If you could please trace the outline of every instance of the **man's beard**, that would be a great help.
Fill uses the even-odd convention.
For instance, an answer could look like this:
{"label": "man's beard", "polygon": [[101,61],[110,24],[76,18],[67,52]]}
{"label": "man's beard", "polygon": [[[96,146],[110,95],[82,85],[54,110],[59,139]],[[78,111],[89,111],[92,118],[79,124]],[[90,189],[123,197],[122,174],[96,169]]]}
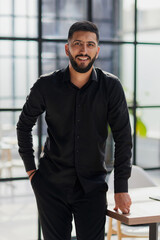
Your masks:
{"label": "man's beard", "polygon": [[89,71],[93,64],[96,59],[97,53],[94,58],[91,59],[88,55],[81,55],[83,54],[75,56],[78,57],[87,57],[92,60],[90,62],[86,67],[81,66],[80,67],[74,59],[70,52],[69,53],[69,59],[73,68],[74,68],[74,70],[80,73],[85,73]]}

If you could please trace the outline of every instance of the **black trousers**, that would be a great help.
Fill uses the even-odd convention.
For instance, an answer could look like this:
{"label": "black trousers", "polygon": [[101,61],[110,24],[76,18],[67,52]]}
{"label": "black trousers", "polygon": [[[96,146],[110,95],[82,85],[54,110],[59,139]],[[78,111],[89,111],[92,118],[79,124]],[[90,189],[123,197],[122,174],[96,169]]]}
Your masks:
{"label": "black trousers", "polygon": [[71,240],[72,222],[73,215],[76,229],[77,240],[104,240],[104,230],[106,215],[106,192],[100,191],[85,194],[78,180],[73,189],[66,192],[62,191],[57,187],[50,183],[43,177],[38,170],[33,177],[31,181],[32,186],[34,191],[37,203],[44,240]]}

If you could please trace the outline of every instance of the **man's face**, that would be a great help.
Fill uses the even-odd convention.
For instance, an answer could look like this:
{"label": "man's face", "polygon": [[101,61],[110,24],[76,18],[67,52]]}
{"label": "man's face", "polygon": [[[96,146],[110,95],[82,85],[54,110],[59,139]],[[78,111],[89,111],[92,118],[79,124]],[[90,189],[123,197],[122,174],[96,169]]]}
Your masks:
{"label": "man's face", "polygon": [[85,72],[89,71],[98,55],[100,49],[98,46],[97,38],[95,33],[86,31],[76,31],[78,32],[74,32],[73,36],[65,46],[66,55],[69,57],[70,63],[74,70],[81,73],[85,73]]}

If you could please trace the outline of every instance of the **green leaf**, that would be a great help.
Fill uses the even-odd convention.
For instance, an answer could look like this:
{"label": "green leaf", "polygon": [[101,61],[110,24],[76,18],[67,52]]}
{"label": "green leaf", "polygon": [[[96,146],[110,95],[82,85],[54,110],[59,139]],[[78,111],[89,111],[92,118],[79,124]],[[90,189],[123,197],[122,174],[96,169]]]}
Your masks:
{"label": "green leaf", "polygon": [[137,117],[136,130],[137,135],[141,136],[142,137],[146,137],[147,133],[147,128],[146,127],[140,118],[141,117]]}

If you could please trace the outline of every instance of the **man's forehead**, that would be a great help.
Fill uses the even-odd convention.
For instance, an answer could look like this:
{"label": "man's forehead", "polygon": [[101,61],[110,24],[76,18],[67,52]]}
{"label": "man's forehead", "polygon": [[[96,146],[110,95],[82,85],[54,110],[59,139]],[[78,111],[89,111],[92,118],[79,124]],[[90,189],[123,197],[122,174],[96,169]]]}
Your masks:
{"label": "man's forehead", "polygon": [[84,40],[89,41],[93,41],[97,42],[97,37],[95,33],[94,32],[84,31],[77,31],[73,33],[71,40],[73,41],[77,40],[84,41]]}

